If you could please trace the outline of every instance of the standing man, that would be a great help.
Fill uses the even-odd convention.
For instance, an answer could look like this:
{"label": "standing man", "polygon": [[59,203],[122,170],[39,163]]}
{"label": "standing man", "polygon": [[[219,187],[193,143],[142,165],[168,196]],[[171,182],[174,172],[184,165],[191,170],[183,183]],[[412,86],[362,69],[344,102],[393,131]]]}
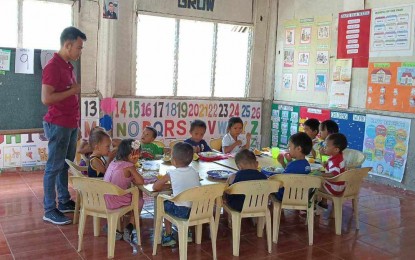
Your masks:
{"label": "standing man", "polygon": [[[44,207],[45,213],[42,219],[55,224],[62,225],[71,223],[71,219],[65,216],[62,212],[73,212],[75,207],[74,201],[70,199],[70,195],[68,189],[68,167],[65,162],[65,159],[74,160],[76,149],[78,127],[80,116],[78,97],[82,87],[76,81],[76,76],[73,70],[73,66],[69,61],[77,61],[81,55],[84,41],[87,39],[85,34],[75,27],[68,27],[61,32],[60,41],[61,47],[58,53],[55,53],[53,57],[44,68],[42,78],[42,103],[48,106],[48,111],[44,117],[43,125],[45,134],[49,141],[48,146],[48,159],[46,165],[44,179]],[[58,208],[56,208],[56,194],[55,187],[58,193]]]}
{"label": "standing man", "polygon": [[109,9],[106,13],[106,18],[109,19],[117,19],[117,15],[115,11],[114,10],[114,4],[113,2],[109,2],[108,6],[109,8]]}

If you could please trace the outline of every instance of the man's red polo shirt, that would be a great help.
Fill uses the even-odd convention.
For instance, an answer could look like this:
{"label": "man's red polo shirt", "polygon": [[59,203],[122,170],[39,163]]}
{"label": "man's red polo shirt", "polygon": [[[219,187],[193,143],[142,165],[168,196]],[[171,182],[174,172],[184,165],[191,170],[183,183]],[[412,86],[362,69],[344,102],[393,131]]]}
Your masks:
{"label": "man's red polo shirt", "polygon": [[[55,92],[62,92],[67,90],[72,84],[76,83],[76,76],[73,70],[73,66],[70,62],[63,60],[56,52],[53,57],[44,68],[42,78],[42,84],[45,84],[54,87]],[[44,117],[44,121],[68,128],[77,128],[79,123],[80,115],[78,97],[78,95],[73,95],[61,101],[48,106],[48,111]]]}

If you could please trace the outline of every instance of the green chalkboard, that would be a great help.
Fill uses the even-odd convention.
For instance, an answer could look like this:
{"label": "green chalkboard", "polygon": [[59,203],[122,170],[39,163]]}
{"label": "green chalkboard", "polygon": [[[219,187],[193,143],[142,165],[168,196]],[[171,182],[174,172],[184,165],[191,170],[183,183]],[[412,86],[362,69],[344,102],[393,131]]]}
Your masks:
{"label": "green chalkboard", "polygon": [[[16,130],[27,129],[42,128],[42,120],[47,110],[47,106],[43,105],[41,101],[41,85],[42,79],[41,54],[41,50],[34,50],[34,74],[21,74],[15,73],[15,61],[16,49],[0,47],[2,49],[11,50],[11,54],[10,71],[5,71],[4,75],[0,73],[0,130]],[[76,73],[79,78],[79,61],[74,64]]]}

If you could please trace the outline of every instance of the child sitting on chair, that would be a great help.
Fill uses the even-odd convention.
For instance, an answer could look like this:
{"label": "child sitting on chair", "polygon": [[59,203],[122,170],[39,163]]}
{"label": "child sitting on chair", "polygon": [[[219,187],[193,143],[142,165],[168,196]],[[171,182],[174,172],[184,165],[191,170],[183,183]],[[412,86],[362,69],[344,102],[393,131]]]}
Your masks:
{"label": "child sitting on chair", "polygon": [[339,131],[339,128],[337,123],[335,121],[331,120],[326,120],[321,123],[319,127],[320,133],[320,137],[323,141],[319,143],[318,148],[321,156],[322,155],[327,155],[324,148],[326,144],[326,140],[329,135],[340,132]]}
{"label": "child sitting on chair", "polygon": [[[132,183],[136,185],[140,185],[144,184],[144,179],[137,171],[135,165],[139,158],[139,148],[140,144],[139,141],[132,139],[123,139],[120,144],[114,161],[111,162],[104,176],[104,181],[106,181],[116,185],[125,190],[130,188]],[[108,209],[115,209],[130,205],[132,200],[132,194],[129,193],[121,196],[113,195],[105,195],[106,204]],[[136,232],[134,228],[134,217],[131,213],[129,224],[125,226],[123,238],[126,242],[137,244],[138,241]],[[144,202],[142,196],[139,196],[139,213],[140,215]]]}
{"label": "child sitting on chair", "polygon": [[320,141],[318,137],[317,136],[319,132],[319,127],[320,123],[319,120],[318,120],[314,118],[309,118],[311,119],[307,119],[304,123],[304,131],[312,140],[313,148],[312,146],[311,155],[314,158],[316,158],[316,153],[315,149],[319,150],[318,149],[318,144]]}
{"label": "child sitting on chair", "polygon": [[[310,164],[304,157],[309,154],[312,148],[312,141],[310,137],[306,133],[302,132],[298,132],[289,138],[288,147],[288,156],[285,156],[291,159],[296,159],[291,161],[286,165],[283,156],[279,156],[278,159],[279,163],[285,168],[283,173],[292,174],[309,174],[311,170]],[[276,196],[278,200],[282,201],[283,196],[284,192],[284,188],[280,188]]]}
{"label": "child sitting on chair", "polygon": [[243,120],[239,117],[231,117],[228,122],[227,130],[227,134],[223,137],[222,142],[222,151],[225,153],[235,154],[243,149],[249,149],[251,141],[251,133],[247,133],[246,135],[242,135],[243,127]]}
{"label": "child sitting on chair", "polygon": [[[339,133],[335,133],[329,135],[326,140],[325,150],[325,154],[329,155],[330,157],[325,167],[327,172],[323,174],[323,177],[329,178],[337,176],[345,171],[345,162],[343,156],[343,152],[347,147],[348,144],[347,139],[343,134]],[[337,196],[341,196],[344,190],[345,186],[345,182],[333,182],[325,179],[323,186],[320,190],[326,193],[331,194]],[[317,205],[327,210],[327,203],[326,199],[322,199]]]}
{"label": "child sitting on chair", "polygon": [[[235,162],[239,170],[236,174],[230,175],[227,181],[228,184],[231,185],[235,183],[243,181],[258,180],[266,180],[267,176],[261,172],[258,171],[258,163],[255,154],[251,151],[247,149],[243,149],[235,155]],[[229,206],[235,210],[241,211],[245,200],[245,195],[231,195],[225,194],[225,198]]]}
{"label": "child sitting on chair", "polygon": [[108,161],[111,162],[114,157],[114,152],[110,152],[111,146],[112,141],[110,136],[104,131],[98,129],[90,133],[89,142],[91,149],[92,147],[92,152],[89,159],[88,173],[88,177],[99,178],[103,178],[109,163],[105,160],[104,156],[108,156]]}
{"label": "child sitting on chair", "polygon": [[203,140],[204,135],[206,132],[207,127],[205,122],[201,120],[195,120],[191,123],[190,130],[191,138],[187,139],[183,142],[191,144],[195,153],[212,151],[211,150],[211,149],[204,139]]}
{"label": "child sitting on chair", "polygon": [[140,158],[144,159],[153,160],[158,155],[162,155],[164,152],[164,148],[157,145],[153,143],[157,136],[157,130],[154,128],[150,126],[144,128],[141,138],[140,154]]}
{"label": "child sitting on chair", "polygon": [[[162,190],[164,185],[170,180],[173,193],[172,195],[175,196],[188,189],[195,187],[200,186],[199,175],[193,167],[189,166],[193,159],[193,148],[189,143],[179,142],[174,145],[172,152],[172,156],[171,163],[177,168],[167,172],[167,174],[153,184],[153,190],[158,191]],[[174,203],[169,201],[164,201],[164,211],[176,217],[187,219],[189,219],[191,203],[189,202]],[[165,220],[165,231],[162,237],[162,246],[171,246],[176,244],[176,241],[173,236],[172,233],[171,223]],[[190,230],[189,229],[188,242],[192,241]]]}

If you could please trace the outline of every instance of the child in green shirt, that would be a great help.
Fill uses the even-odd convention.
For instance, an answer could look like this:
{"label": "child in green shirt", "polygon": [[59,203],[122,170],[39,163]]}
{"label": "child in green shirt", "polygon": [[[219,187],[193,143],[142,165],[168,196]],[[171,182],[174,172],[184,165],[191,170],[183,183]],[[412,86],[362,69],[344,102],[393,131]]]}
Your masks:
{"label": "child in green shirt", "polygon": [[156,144],[152,143],[155,139],[157,136],[157,130],[154,128],[149,126],[149,127],[144,128],[141,138],[140,151],[140,158],[144,159],[148,159],[150,160],[155,159],[156,155],[162,155],[164,152],[164,148],[162,147],[157,146]]}

